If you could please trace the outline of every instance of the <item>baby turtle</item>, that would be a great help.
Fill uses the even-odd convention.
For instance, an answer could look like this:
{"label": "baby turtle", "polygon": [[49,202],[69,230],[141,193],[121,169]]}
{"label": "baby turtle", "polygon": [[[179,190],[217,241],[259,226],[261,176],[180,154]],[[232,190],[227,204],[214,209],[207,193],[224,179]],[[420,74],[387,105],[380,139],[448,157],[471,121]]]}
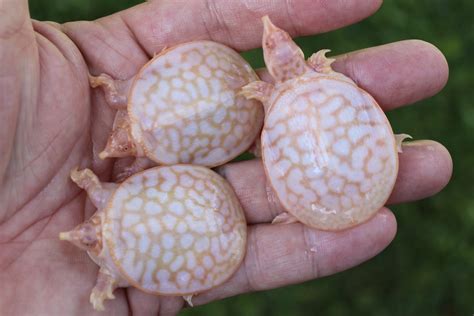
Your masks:
{"label": "baby turtle", "polygon": [[267,15],[263,19],[263,49],[265,63],[274,83],[259,81],[253,82],[244,87],[241,92],[244,96],[262,101],[265,108],[265,120],[261,138],[261,152],[266,175],[278,198],[288,213],[282,213],[273,222],[287,222],[299,221],[312,227],[324,230],[342,230],[366,221],[384,205],[392,191],[398,173],[398,153],[401,143],[408,135],[394,135],[386,116],[372,96],[360,88],[349,78],[332,70],[331,63],[335,60],[324,57],[329,50],[321,50],[305,61],[303,53],[286,32],[273,25]]}
{"label": "baby turtle", "polygon": [[71,178],[80,187],[86,190],[89,197],[98,210],[90,219],[68,232],[60,233],[60,239],[69,241],[87,251],[92,260],[100,266],[97,282],[91,293],[90,300],[96,310],[104,310],[103,300],[114,298],[113,292],[115,288],[133,286],[145,292],[160,295],[184,296],[191,305],[191,296],[222,284],[236,271],[244,257],[246,242],[246,223],[243,211],[235,194],[229,184],[216,173],[204,167],[188,165],[175,165],[152,168],[133,175],[120,184],[100,182],[95,174],[89,169],[71,171]]}
{"label": "baby turtle", "polygon": [[[231,160],[249,148],[258,136],[263,124],[264,110],[256,100],[248,100],[237,93],[244,85],[259,79],[251,67],[237,52],[226,46],[215,42],[201,40],[185,43],[163,50],[142,67],[136,76],[126,81],[114,80],[106,74],[90,78],[91,87],[102,87],[108,104],[118,110],[111,135],[105,149],[100,153],[99,158],[132,156],[146,157],[159,164],[170,165],[180,163],[196,164],[211,167],[221,165]],[[137,167],[131,173],[141,168]]]}

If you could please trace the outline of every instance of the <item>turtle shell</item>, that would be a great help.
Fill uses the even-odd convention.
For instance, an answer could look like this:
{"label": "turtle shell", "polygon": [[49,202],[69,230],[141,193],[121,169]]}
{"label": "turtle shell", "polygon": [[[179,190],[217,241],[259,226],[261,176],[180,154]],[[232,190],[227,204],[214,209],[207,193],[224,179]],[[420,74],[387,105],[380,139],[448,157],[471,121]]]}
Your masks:
{"label": "turtle shell", "polygon": [[262,155],[267,176],[277,196],[285,209],[303,223],[315,228],[326,230],[340,230],[362,223],[374,215],[385,203],[392,191],[398,173],[398,156],[396,142],[390,125],[385,115],[376,102],[369,94],[355,85],[348,79],[342,80],[334,76],[310,73],[278,85],[269,100],[270,106],[262,133]]}
{"label": "turtle shell", "polygon": [[207,168],[188,165],[178,165],[169,167],[156,167],[134,175],[123,182],[112,195],[106,209],[102,228],[103,237],[111,257],[119,272],[130,284],[148,293],[167,295],[185,295],[197,293],[212,288],[226,281],[236,270],[243,259],[246,245],[246,224],[243,212],[235,193],[223,178]]}
{"label": "turtle shell", "polygon": [[130,118],[132,137],[143,149],[147,157],[161,164],[189,163],[214,167],[228,162],[249,148],[258,135],[263,124],[264,113],[260,102],[236,95],[240,88],[250,82],[259,79],[249,64],[236,52],[230,48],[221,44],[209,41],[194,41],[166,49],[144,66],[135,78],[129,96],[128,113]]}

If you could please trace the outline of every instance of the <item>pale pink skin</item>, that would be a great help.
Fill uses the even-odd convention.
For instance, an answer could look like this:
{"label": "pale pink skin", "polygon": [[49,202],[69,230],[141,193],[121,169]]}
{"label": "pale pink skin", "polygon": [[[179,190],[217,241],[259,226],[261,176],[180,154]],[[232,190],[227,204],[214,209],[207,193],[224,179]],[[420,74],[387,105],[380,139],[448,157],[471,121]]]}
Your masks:
{"label": "pale pink skin", "polygon": [[80,248],[87,251],[90,257],[100,268],[96,284],[90,296],[90,301],[96,310],[104,310],[103,300],[114,298],[113,292],[115,288],[133,286],[145,292],[156,295],[181,296],[192,306],[191,296],[220,285],[232,276],[244,258],[247,234],[245,217],[239,202],[232,189],[223,178],[208,168],[191,165],[176,165],[152,168],[132,176],[120,184],[100,182],[95,174],[89,169],[71,171],[71,179],[80,187],[86,190],[97,211],[92,217],[71,231],[60,233],[60,239],[69,241]]}
{"label": "pale pink skin", "polygon": [[273,223],[290,223],[298,221],[315,228],[326,230],[343,230],[367,221],[385,204],[394,186],[398,170],[398,154],[402,140],[410,136],[404,134],[394,136],[388,120],[376,102],[368,93],[357,87],[351,79],[332,70],[331,63],[335,60],[324,57],[328,50],[322,50],[314,54],[306,61],[301,50],[286,32],[277,28],[266,15],[262,19],[264,24],[263,47],[266,66],[274,82],[255,81],[242,89],[242,95],[263,102],[266,114],[260,145],[266,174],[279,200],[287,211],[274,219]]}
{"label": "pale pink skin", "polygon": [[126,81],[114,80],[106,74],[90,78],[91,87],[102,87],[108,104],[118,110],[112,133],[104,150],[99,154],[99,158],[136,156],[150,158],[136,162],[125,171],[129,175],[150,165],[149,160],[159,164],[170,165],[178,163],[189,163],[211,167],[224,164],[248,149],[256,139],[263,123],[264,114],[260,104],[254,100],[248,100],[238,94],[242,86],[259,79],[251,67],[237,52],[221,44],[209,41],[194,41],[167,48],[155,56],[132,78]]}

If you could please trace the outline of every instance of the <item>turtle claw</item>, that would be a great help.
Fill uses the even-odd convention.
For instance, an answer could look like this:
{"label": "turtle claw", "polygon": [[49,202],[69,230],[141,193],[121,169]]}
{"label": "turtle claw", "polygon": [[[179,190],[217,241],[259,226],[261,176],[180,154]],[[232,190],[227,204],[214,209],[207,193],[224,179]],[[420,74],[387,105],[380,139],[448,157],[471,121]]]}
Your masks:
{"label": "turtle claw", "polygon": [[402,145],[405,139],[412,139],[412,136],[411,136],[407,134],[395,134],[394,137],[395,135],[396,144],[398,153],[402,153],[403,152],[402,147]]}
{"label": "turtle claw", "polygon": [[187,295],[183,296],[183,298],[190,307],[194,307],[193,306],[192,300],[193,296],[191,293],[191,295]]}
{"label": "turtle claw", "polygon": [[289,224],[299,222],[299,220],[295,217],[287,212],[283,212],[275,217],[272,222],[272,224]]}
{"label": "turtle claw", "polygon": [[115,296],[113,295],[104,295],[104,293],[97,293],[93,291],[90,296],[90,302],[95,310],[99,311],[103,311],[105,310],[104,301],[107,299],[111,300],[115,299]]}
{"label": "turtle claw", "polygon": [[100,311],[104,311],[105,309],[104,305],[103,303],[105,299],[102,295],[98,294],[93,291],[90,296],[90,302],[95,310]]}

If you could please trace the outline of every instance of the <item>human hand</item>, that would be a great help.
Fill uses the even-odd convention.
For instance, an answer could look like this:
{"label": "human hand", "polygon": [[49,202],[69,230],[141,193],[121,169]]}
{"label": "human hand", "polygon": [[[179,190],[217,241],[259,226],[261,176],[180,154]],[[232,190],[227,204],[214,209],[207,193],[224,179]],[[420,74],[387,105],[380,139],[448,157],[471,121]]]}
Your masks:
{"label": "human hand", "polygon": [[[92,215],[94,209],[86,197],[69,179],[69,170],[78,165],[94,169],[102,180],[108,180],[119,168],[114,166],[113,160],[100,161],[96,155],[104,146],[112,125],[114,113],[106,104],[102,94],[89,88],[88,74],[107,73],[118,79],[129,79],[155,53],[164,47],[195,39],[211,39],[231,46],[240,51],[259,46],[262,32],[260,17],[268,13],[276,24],[291,32],[293,36],[313,34],[333,29],[358,21],[374,12],[382,1],[341,1],[321,2],[295,1],[288,7],[286,1],[230,2],[219,0],[186,2],[172,1],[151,1],[94,22],[75,22],[62,25],[30,20],[26,0],[0,0],[0,155],[0,200],[3,206],[0,212],[0,279],[4,289],[0,298],[0,310],[8,315],[37,314],[93,314],[92,306],[88,302],[90,291],[94,285],[98,268],[85,253],[68,243],[59,241],[58,232],[70,229]],[[269,189],[259,160],[227,164],[220,169],[234,188],[244,208],[249,225],[247,257],[238,272],[225,284],[193,298],[193,303],[197,305],[245,292],[268,289],[328,275],[347,269],[374,256],[388,245],[396,231],[395,217],[388,209],[383,209],[367,223],[342,232],[321,232],[299,224],[283,225],[269,225],[274,216],[283,211]],[[445,59],[432,45],[418,41],[406,41],[351,53],[339,57],[333,68],[351,77],[373,95],[385,110],[393,109],[433,95],[443,87],[447,79],[448,71]],[[431,141],[420,141],[404,146],[400,159],[400,173],[389,204],[415,200],[437,193],[447,182],[451,174],[451,160],[449,154],[441,145]],[[156,297],[131,288],[115,290],[116,299],[105,304],[109,314],[175,314],[185,305],[180,297]]]}

